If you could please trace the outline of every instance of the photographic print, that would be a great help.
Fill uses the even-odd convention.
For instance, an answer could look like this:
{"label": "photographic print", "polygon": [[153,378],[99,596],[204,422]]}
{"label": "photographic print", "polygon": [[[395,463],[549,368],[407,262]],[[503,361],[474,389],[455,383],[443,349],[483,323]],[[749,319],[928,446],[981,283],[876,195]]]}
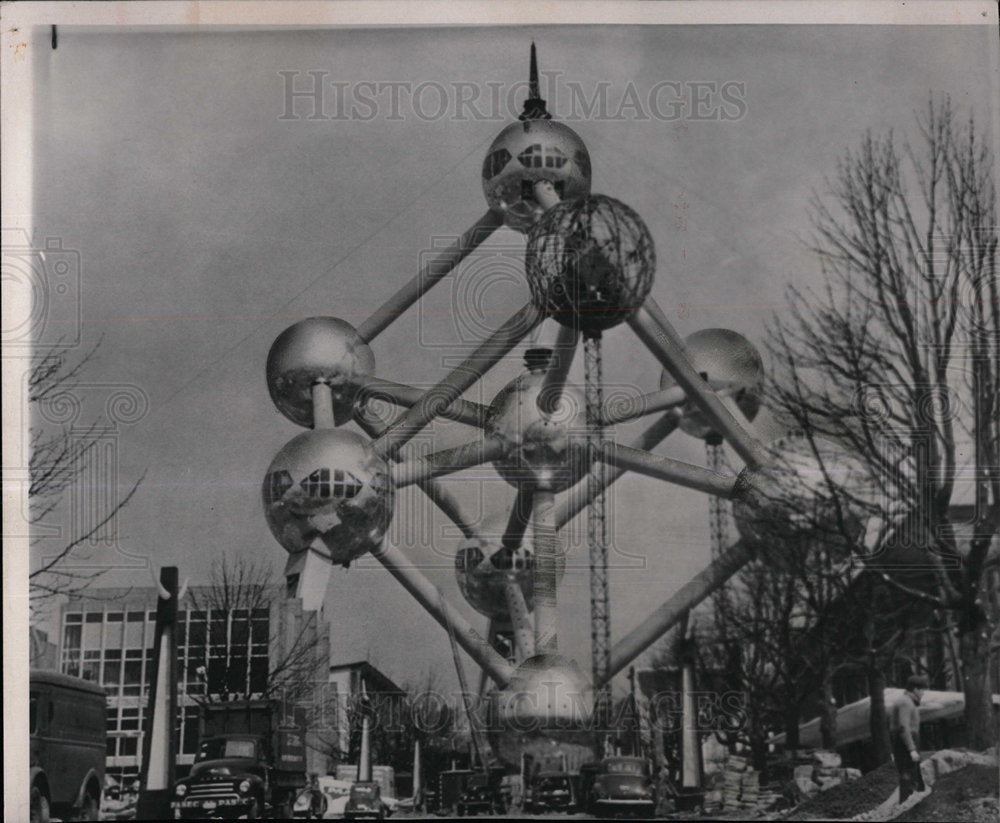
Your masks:
{"label": "photographic print", "polygon": [[329,819],[450,817],[996,820],[1000,697],[1000,314],[997,274],[998,9],[987,3],[292,4],[12,4],[4,6],[3,219],[5,816],[10,820]]}

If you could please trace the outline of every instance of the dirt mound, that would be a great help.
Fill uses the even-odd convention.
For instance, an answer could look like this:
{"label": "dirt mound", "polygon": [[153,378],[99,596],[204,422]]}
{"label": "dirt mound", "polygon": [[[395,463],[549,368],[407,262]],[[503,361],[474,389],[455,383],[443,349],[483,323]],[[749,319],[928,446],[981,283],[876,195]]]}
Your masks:
{"label": "dirt mound", "polygon": [[803,803],[790,812],[787,818],[793,820],[806,819],[845,819],[877,807],[889,797],[898,785],[898,776],[894,765],[889,762],[854,781],[834,787]]}
{"label": "dirt mound", "polygon": [[1000,818],[998,811],[998,782],[1000,778],[997,768],[992,766],[971,765],[940,777],[935,783],[929,796],[894,820],[907,823],[950,821],[957,823],[996,823]]}

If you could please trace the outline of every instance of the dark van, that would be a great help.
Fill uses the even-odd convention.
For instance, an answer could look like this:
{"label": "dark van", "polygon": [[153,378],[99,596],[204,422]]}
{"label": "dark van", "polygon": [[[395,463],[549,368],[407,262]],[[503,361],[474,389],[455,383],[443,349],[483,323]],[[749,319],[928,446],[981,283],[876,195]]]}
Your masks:
{"label": "dark van", "polygon": [[104,690],[94,682],[50,671],[32,670],[30,674],[30,774],[31,822],[46,823],[50,814],[87,820],[99,820],[106,751],[106,700]]}

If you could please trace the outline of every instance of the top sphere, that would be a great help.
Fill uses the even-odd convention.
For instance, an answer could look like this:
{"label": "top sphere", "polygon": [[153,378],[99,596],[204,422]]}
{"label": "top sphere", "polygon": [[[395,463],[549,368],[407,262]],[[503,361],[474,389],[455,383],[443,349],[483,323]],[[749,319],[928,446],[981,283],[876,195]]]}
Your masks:
{"label": "top sphere", "polygon": [[592,195],[560,203],[548,210],[530,231],[526,255],[526,273],[534,304],[540,310],[550,312],[559,323],[593,334],[617,325],[643,304],[652,286],[655,264],[655,249],[650,231],[636,212],[616,199],[602,195]]}
{"label": "top sphere", "polygon": [[[751,422],[759,410],[764,373],[762,359],[758,351],[745,337],[729,329],[711,328],[697,331],[684,339],[685,347],[694,370],[713,383],[719,382],[729,384],[722,401],[731,409],[736,408]],[[706,440],[720,437],[695,403],[689,402],[683,407],[680,428],[691,436]],[[661,390],[670,388],[676,384],[671,374],[664,370],[660,382]]]}
{"label": "top sphere", "polygon": [[492,143],[483,164],[482,177],[485,196],[491,209],[502,212],[507,226],[518,231],[527,232],[546,210],[534,198],[534,184],[541,180],[550,181],[560,199],[574,199],[589,194],[591,183],[591,166],[589,154],[582,140],[571,128],[557,121],[538,119],[530,119],[508,125]]}
{"label": "top sphere", "polygon": [[312,394],[312,386],[319,382],[330,385],[333,396],[334,423],[340,425],[350,420],[357,394],[357,380],[374,374],[375,362],[373,352],[348,322],[334,317],[312,317],[298,322],[284,330],[275,340],[268,355],[266,371],[268,388],[273,402],[288,419],[301,426],[310,427],[314,426]]}

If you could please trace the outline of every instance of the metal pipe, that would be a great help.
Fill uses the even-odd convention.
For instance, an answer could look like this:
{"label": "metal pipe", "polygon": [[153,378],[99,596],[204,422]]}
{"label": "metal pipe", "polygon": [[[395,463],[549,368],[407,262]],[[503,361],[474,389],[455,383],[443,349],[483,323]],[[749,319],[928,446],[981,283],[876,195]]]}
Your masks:
{"label": "metal pipe", "polygon": [[699,407],[712,424],[715,430],[721,433],[751,469],[758,469],[767,462],[767,452],[764,446],[744,429],[731,412],[694,369],[687,356],[682,340],[652,298],[648,297],[641,309],[628,314],[628,323],[643,343],[670,373],[692,401]]}
{"label": "metal pipe", "polygon": [[533,489],[529,484],[520,484],[512,506],[505,531],[501,538],[501,545],[507,553],[516,551],[521,545],[530,517],[532,505]]}
{"label": "metal pipe", "polygon": [[504,591],[513,631],[513,637],[517,665],[535,654],[535,646],[532,620],[522,590],[512,575],[507,577],[504,584]]}
{"label": "metal pipe", "polygon": [[737,479],[696,465],[683,462],[668,457],[650,454],[646,451],[608,442],[600,454],[601,460],[617,468],[634,471],[654,478],[666,480],[673,483],[728,499],[733,497]]}
{"label": "metal pipe", "polygon": [[330,429],[335,427],[333,404],[333,394],[332,387],[324,381],[316,381],[311,388],[311,392],[313,411],[313,429]]}
{"label": "metal pipe", "polygon": [[554,494],[551,490],[535,488],[534,493],[531,519],[534,551],[533,591],[534,596],[535,654],[553,654],[558,652],[557,623],[557,580],[556,557],[556,534],[554,518]]}
{"label": "metal pipe", "polygon": [[420,299],[422,295],[448,274],[471,252],[504,223],[502,213],[490,210],[484,215],[455,242],[423,265],[415,276],[387,300],[368,318],[357,329],[360,338],[369,343],[410,307]]}
{"label": "metal pipe", "polygon": [[562,390],[566,382],[573,361],[580,335],[578,330],[565,326],[560,326],[549,367],[544,376],[537,400],[538,407],[543,413],[550,414],[554,413],[558,407],[562,396]]}
{"label": "metal pipe", "polygon": [[[395,404],[410,408],[425,394],[421,389],[378,378],[364,378],[358,385],[359,398],[365,400],[383,398]],[[482,428],[485,424],[488,406],[463,399],[457,399],[440,412],[439,416],[451,420]]]}
{"label": "metal pipe", "polygon": [[687,397],[682,388],[677,385],[667,389],[628,398],[612,398],[604,403],[601,412],[600,422],[602,426],[610,426],[618,423],[625,422],[653,413],[679,407],[686,403]]}
{"label": "metal pipe", "polygon": [[488,644],[462,615],[441,598],[438,590],[405,556],[399,549],[384,543],[373,555],[403,586],[436,621],[447,630],[454,631],[456,641],[477,664],[501,687],[507,685],[513,674],[514,668]]}
{"label": "metal pipe", "polygon": [[[465,516],[458,501],[449,490],[436,480],[432,479],[417,482],[418,486],[424,493],[459,529],[466,539],[479,539],[479,534],[472,520]],[[369,437],[375,438],[383,433],[384,428],[370,420],[361,412],[356,412],[355,421]],[[394,459],[398,462],[400,460],[398,456]]]}
{"label": "metal pipe", "polygon": [[390,473],[397,488],[459,471],[501,458],[506,450],[505,444],[496,438],[482,437],[468,443],[393,465],[390,469]]}
{"label": "metal pipe", "polygon": [[612,650],[608,680],[629,665],[668,630],[683,618],[684,614],[695,607],[752,559],[753,553],[747,545],[741,541],[727,549],[653,612],[650,616],[615,645]]}
{"label": "metal pipe", "polygon": [[501,359],[542,320],[542,315],[530,302],[517,312],[459,366],[453,370],[435,386],[424,393],[418,401],[377,439],[374,444],[377,454],[392,457],[414,436],[436,417]]}
{"label": "metal pipe", "polygon": [[[625,473],[626,469],[602,469],[596,472],[591,472],[568,490],[557,506],[555,517],[557,531],[561,529],[581,511],[589,505],[592,495],[610,486]],[[655,447],[678,427],[678,417],[675,412],[668,412],[659,418],[630,443],[631,447],[648,450]]]}

